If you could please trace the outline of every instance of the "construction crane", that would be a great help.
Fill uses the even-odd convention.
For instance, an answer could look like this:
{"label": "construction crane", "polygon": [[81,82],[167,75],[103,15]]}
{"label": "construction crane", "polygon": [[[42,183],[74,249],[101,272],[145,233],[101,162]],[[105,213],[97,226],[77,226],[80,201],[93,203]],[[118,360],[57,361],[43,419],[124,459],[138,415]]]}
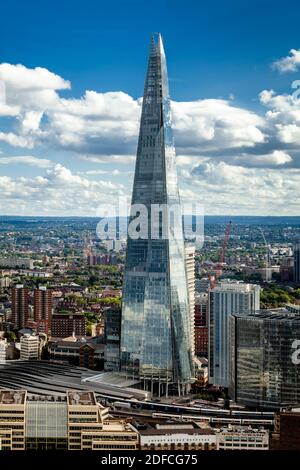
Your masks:
{"label": "construction crane", "polygon": [[220,259],[216,269],[216,272],[214,277],[210,275],[209,274],[210,288],[212,289],[216,286],[222,274],[223,270],[223,266],[225,259],[225,255],[231,231],[232,221],[229,221],[229,222],[226,227],[223,244],[220,251]]}
{"label": "construction crane", "polygon": [[260,226],[259,229],[262,235],[264,242],[266,250],[266,260],[267,268],[271,267],[270,266],[270,248],[271,248],[269,244],[268,245],[262,228]]}

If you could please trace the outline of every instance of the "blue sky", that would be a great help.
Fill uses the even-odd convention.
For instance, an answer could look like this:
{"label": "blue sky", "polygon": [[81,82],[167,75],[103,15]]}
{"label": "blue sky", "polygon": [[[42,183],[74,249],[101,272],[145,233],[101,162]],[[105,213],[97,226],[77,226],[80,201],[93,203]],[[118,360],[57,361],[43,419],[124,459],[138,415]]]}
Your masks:
{"label": "blue sky", "polygon": [[[151,32],[160,31],[163,35],[168,62],[171,96],[174,101],[174,130],[177,147],[180,181],[183,197],[190,200],[200,196],[207,213],[240,214],[277,214],[298,215],[299,207],[294,201],[299,177],[300,105],[289,98],[292,82],[300,78],[298,55],[290,67],[272,64],[290,56],[290,49],[299,50],[299,22],[300,4],[296,1],[227,1],[163,0],[59,1],[45,2],[29,1],[12,1],[1,6],[0,37],[0,80],[6,83],[6,104],[11,108],[0,113],[0,176],[3,185],[0,207],[0,213],[64,214],[91,211],[91,195],[97,193],[95,205],[101,202],[107,191],[112,195],[130,193],[140,107],[139,99],[142,94]],[[57,200],[63,183],[69,192],[69,202]],[[84,193],[80,203],[75,203],[72,190],[78,194]],[[35,68],[42,68],[50,74],[41,76]],[[234,197],[232,186],[233,180],[238,182]],[[197,191],[192,195],[191,186],[196,185]],[[26,69],[12,68],[21,63]],[[32,85],[22,85],[24,78]],[[86,89],[93,93],[87,98]]]}

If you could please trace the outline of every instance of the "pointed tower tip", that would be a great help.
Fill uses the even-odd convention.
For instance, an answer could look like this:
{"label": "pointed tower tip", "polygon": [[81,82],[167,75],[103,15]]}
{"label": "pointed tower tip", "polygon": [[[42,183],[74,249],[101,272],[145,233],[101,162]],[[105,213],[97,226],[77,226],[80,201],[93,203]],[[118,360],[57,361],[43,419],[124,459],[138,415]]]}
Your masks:
{"label": "pointed tower tip", "polygon": [[164,49],[162,37],[161,33],[157,32],[155,32],[152,34],[151,41],[151,51],[155,53],[164,54]]}

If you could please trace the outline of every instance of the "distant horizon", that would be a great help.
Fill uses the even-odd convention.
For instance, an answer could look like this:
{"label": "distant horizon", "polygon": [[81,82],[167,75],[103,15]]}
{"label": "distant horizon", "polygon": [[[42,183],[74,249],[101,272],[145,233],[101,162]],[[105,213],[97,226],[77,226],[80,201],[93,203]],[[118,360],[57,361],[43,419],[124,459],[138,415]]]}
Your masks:
{"label": "distant horizon", "polygon": [[[0,214],[0,224],[1,222],[1,218],[23,218],[25,219],[32,218],[67,219],[65,218],[72,219],[95,219],[99,220],[103,217],[84,215],[34,215],[4,214]],[[224,214],[226,215],[218,214],[217,215],[211,214],[206,214],[203,218],[222,218],[230,220],[230,219],[245,218],[266,218],[281,219],[279,218],[288,219],[300,219],[300,215],[246,215],[242,214],[240,215],[236,215]],[[126,216],[117,216],[117,218],[126,218]],[[185,214],[185,216],[190,216],[190,214]]]}

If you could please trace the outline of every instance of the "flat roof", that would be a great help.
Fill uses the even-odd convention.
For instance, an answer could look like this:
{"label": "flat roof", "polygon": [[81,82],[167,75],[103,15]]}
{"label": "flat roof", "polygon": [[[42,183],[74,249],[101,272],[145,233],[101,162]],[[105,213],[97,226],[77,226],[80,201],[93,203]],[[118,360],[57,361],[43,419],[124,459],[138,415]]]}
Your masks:
{"label": "flat roof", "polygon": [[96,405],[96,400],[95,396],[93,392],[85,391],[67,391],[68,404],[77,406],[80,405],[87,406]]}
{"label": "flat roof", "polygon": [[15,391],[17,390],[0,390],[0,404],[6,405],[13,404],[24,404],[26,395],[26,391],[21,390]]}
{"label": "flat roof", "polygon": [[159,429],[152,428],[144,429],[139,429],[140,436],[141,435],[153,435],[151,436],[158,435],[162,436],[165,435],[179,434],[200,435],[214,435],[215,433],[216,432],[212,429],[192,428],[194,429],[184,428],[183,429],[173,428],[171,425],[169,428]]}
{"label": "flat roof", "polygon": [[280,320],[289,321],[295,321],[300,322],[300,314],[291,311],[284,308],[280,308],[278,309],[270,309],[260,310],[254,313],[248,314],[242,315],[244,314],[234,314],[232,315],[238,318],[249,319],[265,320],[266,319],[280,321]]}

